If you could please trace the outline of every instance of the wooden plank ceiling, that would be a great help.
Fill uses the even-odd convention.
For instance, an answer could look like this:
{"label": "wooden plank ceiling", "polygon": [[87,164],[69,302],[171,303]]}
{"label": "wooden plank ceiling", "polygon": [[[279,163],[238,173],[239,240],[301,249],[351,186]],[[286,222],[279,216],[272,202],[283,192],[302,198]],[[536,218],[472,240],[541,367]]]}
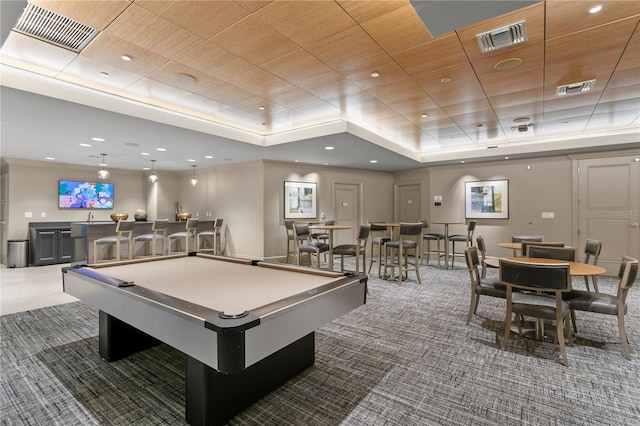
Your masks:
{"label": "wooden plank ceiling", "polygon": [[[92,1],[31,0],[35,4],[100,30],[99,35],[78,55],[13,31],[3,48],[3,63],[62,80],[259,134],[268,135],[344,119],[372,131],[404,149],[426,157],[435,152],[470,149],[587,134],[609,130],[638,128],[640,111],[640,1],[580,1],[548,0],[433,39],[408,0],[378,1],[198,1],[114,0]],[[528,41],[488,53],[481,52],[475,35],[525,20]],[[593,79],[597,81],[589,92],[556,97],[556,86]],[[589,14],[589,9],[598,3],[604,6],[599,13]],[[513,132],[516,126],[527,126],[527,132]],[[133,60],[124,62],[121,55],[127,55]]]}

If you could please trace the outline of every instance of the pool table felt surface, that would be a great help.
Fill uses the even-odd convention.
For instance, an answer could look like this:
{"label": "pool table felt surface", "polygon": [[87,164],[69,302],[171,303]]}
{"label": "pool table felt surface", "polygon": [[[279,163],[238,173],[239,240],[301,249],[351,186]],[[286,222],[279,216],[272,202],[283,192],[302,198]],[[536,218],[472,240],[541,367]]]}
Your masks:
{"label": "pool table felt surface", "polygon": [[99,273],[130,282],[138,286],[208,308],[231,314],[237,314],[255,309],[334,281],[337,278],[296,271],[275,269],[195,256],[190,256],[137,263],[116,265],[95,269]]}

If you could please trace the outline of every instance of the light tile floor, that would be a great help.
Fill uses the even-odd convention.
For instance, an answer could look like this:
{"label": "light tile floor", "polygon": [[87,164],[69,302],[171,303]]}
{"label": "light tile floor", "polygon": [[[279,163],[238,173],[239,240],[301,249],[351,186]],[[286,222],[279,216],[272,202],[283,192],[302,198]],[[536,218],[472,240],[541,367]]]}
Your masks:
{"label": "light tile floor", "polygon": [[24,311],[65,303],[76,301],[77,299],[63,292],[62,285],[62,277],[61,268],[70,264],[58,264],[45,266],[36,266],[20,268],[6,268],[3,264],[0,269],[0,315],[4,315]]}

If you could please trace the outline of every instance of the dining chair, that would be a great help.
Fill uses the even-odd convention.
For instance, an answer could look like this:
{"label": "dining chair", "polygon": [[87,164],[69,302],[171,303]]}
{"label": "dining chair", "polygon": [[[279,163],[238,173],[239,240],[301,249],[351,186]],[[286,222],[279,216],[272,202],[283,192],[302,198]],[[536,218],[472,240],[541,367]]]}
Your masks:
{"label": "dining chair", "polygon": [[[563,300],[563,294],[569,292],[571,288],[570,270],[568,264],[535,264],[520,262],[515,260],[501,259],[500,264],[500,280],[506,287],[506,309],[504,334],[501,349],[505,351],[511,330],[512,314],[516,314],[518,329],[518,333],[522,335],[522,316],[533,317],[541,320],[556,321],[555,339],[559,345],[563,364],[568,368],[568,361],[565,349],[565,333],[571,345],[572,339],[569,327],[569,318],[570,314],[569,303]],[[539,329],[544,330],[544,321]]]}
{"label": "dining chair", "polygon": [[310,266],[313,266],[312,257],[314,255],[316,256],[317,268],[320,269],[320,254],[331,250],[328,244],[316,241],[312,241],[309,225],[305,223],[294,223],[293,227],[294,229],[294,241],[296,245],[297,265],[300,265],[301,259],[301,255],[304,253],[308,253]]}
{"label": "dining chair", "polygon": [[537,246],[556,247],[564,247],[566,243],[562,242],[540,242],[524,241],[523,240],[522,245],[521,253],[523,257],[528,257],[528,247],[533,245]]}
{"label": "dining chair", "polygon": [[481,278],[484,279],[486,278],[486,273],[488,268],[493,268],[498,269],[494,266],[490,265],[486,262],[487,257],[486,252],[486,246],[484,240],[482,236],[477,236],[476,241],[477,249],[481,256],[480,262],[482,266],[482,271]]}
{"label": "dining chair", "polygon": [[[477,220],[470,220],[467,226],[467,230],[466,234],[458,234],[450,235],[448,239],[451,243],[451,267],[453,268],[456,255],[464,257],[464,252],[460,252],[456,253],[455,248],[457,243],[464,243],[465,247],[473,246],[473,236],[475,228],[477,224]],[[447,242],[444,243],[447,244]]]}
{"label": "dining chair", "polygon": [[[595,240],[591,239],[587,239],[585,246],[584,253],[585,254],[584,263],[589,264],[592,256],[593,258],[592,265],[597,265],[598,260],[602,247],[602,241]],[[597,275],[591,275],[594,290],[597,294],[599,292],[597,282]],[[588,276],[585,276],[585,285],[588,291],[590,290]]]}
{"label": "dining chair", "polygon": [[469,271],[471,286],[471,300],[466,323],[468,325],[472,317],[477,311],[480,296],[483,295],[505,299],[506,297],[506,287],[498,281],[490,282],[485,282],[481,276],[479,270],[480,261],[478,248],[473,246],[465,248],[465,259]]}
{"label": "dining chair", "polygon": [[575,315],[575,311],[581,311],[616,316],[618,320],[619,333],[625,356],[629,361],[631,358],[630,349],[624,321],[628,308],[626,303],[628,292],[634,284],[638,274],[638,260],[628,256],[624,256],[621,263],[618,275],[619,282],[616,295],[579,290],[572,290],[564,297],[568,302],[571,313],[571,318],[574,330],[577,334],[577,329]]}
{"label": "dining chair", "polygon": [[559,247],[547,246],[529,245],[527,249],[527,257],[536,258],[541,258],[561,260],[575,262],[577,254],[575,248],[571,247]]}
{"label": "dining chair", "polygon": [[[533,242],[542,242],[543,240],[543,236],[539,235],[511,235],[511,241],[512,243]],[[513,250],[513,255],[517,257],[517,250]]]}
{"label": "dining chair", "polygon": [[[388,276],[387,271],[389,267],[392,271],[391,276],[394,276],[395,268],[398,268],[398,278],[399,284],[401,284],[405,273],[408,279],[408,272],[411,270],[415,271],[418,283],[421,283],[420,272],[418,261],[421,255],[422,239],[422,222],[410,223],[400,222],[399,239],[385,242],[383,250],[384,254],[384,276]],[[413,251],[414,257],[414,263],[409,263],[409,254]],[[397,251],[397,257],[394,255]]]}
{"label": "dining chair", "polygon": [[[360,259],[362,256],[362,271],[366,273],[366,251],[371,225],[360,225],[357,240],[355,244],[345,244],[339,245],[333,248],[333,256],[339,255],[341,259],[341,272],[344,272],[344,256],[355,256],[355,271],[358,275],[360,272]],[[332,263],[333,259],[331,259]]]}
{"label": "dining chair", "polygon": [[[221,254],[220,243],[221,245],[221,233],[223,222],[223,218],[216,218],[212,223],[212,229],[207,230],[203,231],[197,233],[196,238],[196,243],[197,251],[201,252],[205,252],[210,251],[217,255]],[[211,241],[211,247],[206,247],[206,241],[210,239]],[[205,247],[202,246],[204,242]]]}
{"label": "dining chair", "polygon": [[[441,242],[445,240],[445,235],[440,233],[436,233],[428,232],[429,226],[427,220],[422,220],[423,226],[423,242],[426,242],[426,246],[423,255],[425,255],[427,259],[427,263],[429,263],[431,255],[435,254],[437,258],[438,262],[438,266],[441,266],[441,261],[440,259],[443,255],[442,247],[441,246]],[[436,242],[437,246],[436,250],[431,249],[431,242]],[[424,258],[424,256],[421,259],[421,265]]]}
{"label": "dining chair", "polygon": [[[131,221],[119,220],[116,225],[116,235],[107,236],[94,240],[93,249],[94,263],[98,263],[98,247],[103,246],[116,247],[116,252],[115,257],[116,261],[120,261],[121,257],[121,244],[127,244],[127,259],[131,259],[132,251],[132,235],[135,224],[135,221]],[[109,256],[109,259],[102,259],[105,260],[109,260],[114,256]]]}
{"label": "dining chair", "polygon": [[[382,277],[383,250],[384,244],[392,239],[389,236],[389,231],[387,227],[382,225],[376,225],[375,222],[370,222],[370,239],[371,243],[369,268],[368,273],[370,274],[374,262],[378,262],[378,277]],[[385,222],[384,220],[379,223]],[[377,251],[375,248],[377,245]],[[375,256],[376,252],[378,256]]]}
{"label": "dining chair", "polygon": [[[328,242],[329,238],[329,234],[328,232],[323,230],[324,231],[317,232],[313,232],[311,235],[311,239],[320,242]],[[328,220],[324,220],[323,225],[335,225],[335,220],[327,219]]]}
{"label": "dining chair", "polygon": [[[196,231],[199,221],[198,219],[188,219],[185,223],[185,231],[173,233],[169,235],[169,245],[168,250],[169,254],[176,253],[189,253],[189,240],[193,240],[194,244],[194,252],[197,247],[195,247]],[[177,251],[172,251],[171,247],[173,241],[177,241]],[[182,250],[182,241],[186,242],[185,243],[185,248],[186,249]]]}
{"label": "dining chair", "polygon": [[168,224],[168,219],[164,219],[162,220],[154,220],[152,226],[151,233],[141,235],[134,237],[134,258],[135,256],[136,244],[141,242],[145,244],[145,255],[149,256],[149,245],[151,245],[151,255],[156,256],[156,239],[158,238],[162,243],[161,255],[165,255],[166,235]]}

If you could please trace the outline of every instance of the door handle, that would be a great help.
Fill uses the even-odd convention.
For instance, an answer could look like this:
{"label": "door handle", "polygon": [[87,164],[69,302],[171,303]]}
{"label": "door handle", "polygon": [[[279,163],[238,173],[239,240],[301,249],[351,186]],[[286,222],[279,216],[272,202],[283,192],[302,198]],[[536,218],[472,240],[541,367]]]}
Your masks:
{"label": "door handle", "polygon": [[631,226],[629,227],[636,228],[640,228],[640,223],[633,223],[629,225]]}

